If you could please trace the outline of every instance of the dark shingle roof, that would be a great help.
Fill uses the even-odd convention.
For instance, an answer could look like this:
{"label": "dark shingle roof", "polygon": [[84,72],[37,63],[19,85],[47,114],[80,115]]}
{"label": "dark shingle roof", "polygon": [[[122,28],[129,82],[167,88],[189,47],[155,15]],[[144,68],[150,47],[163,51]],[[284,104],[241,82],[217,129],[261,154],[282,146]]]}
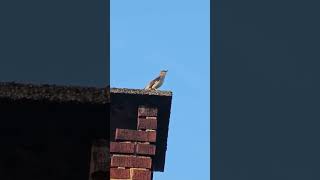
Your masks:
{"label": "dark shingle roof", "polygon": [[140,95],[147,95],[164,96],[172,96],[172,92],[170,91],[158,91],[160,90],[154,91],[150,90],[136,89],[120,88],[111,88],[111,93],[116,94],[123,94]]}
{"label": "dark shingle roof", "polygon": [[0,98],[9,98],[15,100],[23,99],[36,100],[44,100],[62,102],[70,102],[68,101],[74,102],[83,103],[104,104],[109,102],[109,94],[106,90],[110,89],[108,88],[82,87],[72,86],[62,86],[42,84],[43,85],[27,84],[23,84],[11,82],[4,82],[0,84]]}

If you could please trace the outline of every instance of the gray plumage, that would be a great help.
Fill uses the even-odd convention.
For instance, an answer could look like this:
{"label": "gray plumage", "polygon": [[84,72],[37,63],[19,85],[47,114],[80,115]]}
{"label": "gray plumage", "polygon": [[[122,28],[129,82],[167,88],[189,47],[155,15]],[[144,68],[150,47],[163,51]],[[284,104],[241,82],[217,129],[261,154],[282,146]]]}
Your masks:
{"label": "gray plumage", "polygon": [[160,73],[160,75],[150,82],[149,83],[144,89],[147,90],[155,90],[161,87],[161,86],[164,82],[165,77],[167,72],[167,70],[162,70]]}

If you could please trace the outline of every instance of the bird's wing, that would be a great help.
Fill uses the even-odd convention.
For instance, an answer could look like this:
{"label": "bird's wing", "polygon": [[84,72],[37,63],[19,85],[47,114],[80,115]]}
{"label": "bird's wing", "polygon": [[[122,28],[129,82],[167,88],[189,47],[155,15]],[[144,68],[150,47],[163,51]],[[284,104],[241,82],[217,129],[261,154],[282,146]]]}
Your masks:
{"label": "bird's wing", "polygon": [[156,82],[160,80],[160,75],[153,80],[149,82],[149,84],[144,88],[146,89],[150,89]]}

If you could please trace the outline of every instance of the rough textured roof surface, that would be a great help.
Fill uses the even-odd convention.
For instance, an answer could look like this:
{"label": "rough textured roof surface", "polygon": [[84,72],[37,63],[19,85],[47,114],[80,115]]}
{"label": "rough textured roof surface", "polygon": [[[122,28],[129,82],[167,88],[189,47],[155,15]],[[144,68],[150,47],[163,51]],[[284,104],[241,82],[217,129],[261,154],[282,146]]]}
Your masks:
{"label": "rough textured roof surface", "polygon": [[165,96],[172,96],[172,92],[170,91],[149,90],[139,89],[135,89],[119,88],[111,88],[111,93],[124,94],[141,95],[148,95]]}
{"label": "rough textured roof surface", "polygon": [[109,102],[110,96],[109,92],[106,92],[110,89],[108,88],[82,87],[72,86],[65,86],[49,85],[45,84],[41,85],[29,84],[23,84],[11,82],[4,82],[0,84],[0,98],[8,98],[16,100],[23,99],[39,100],[43,100],[63,102],[67,102],[69,101],[83,103],[105,104],[105,103]]}

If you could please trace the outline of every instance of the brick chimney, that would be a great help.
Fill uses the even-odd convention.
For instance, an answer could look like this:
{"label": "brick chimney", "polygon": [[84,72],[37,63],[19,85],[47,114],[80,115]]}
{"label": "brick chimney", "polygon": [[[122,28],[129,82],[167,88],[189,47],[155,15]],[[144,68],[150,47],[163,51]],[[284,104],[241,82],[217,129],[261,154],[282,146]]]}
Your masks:
{"label": "brick chimney", "polygon": [[138,107],[137,124],[137,129],[133,130],[129,129],[121,129],[117,128],[115,135],[115,142],[110,142],[111,163],[110,164],[110,179],[113,180],[119,179],[134,180],[152,180],[152,159],[155,154],[156,150],[156,146],[154,143],[156,142],[157,118],[158,109],[150,107],[142,106]]}

